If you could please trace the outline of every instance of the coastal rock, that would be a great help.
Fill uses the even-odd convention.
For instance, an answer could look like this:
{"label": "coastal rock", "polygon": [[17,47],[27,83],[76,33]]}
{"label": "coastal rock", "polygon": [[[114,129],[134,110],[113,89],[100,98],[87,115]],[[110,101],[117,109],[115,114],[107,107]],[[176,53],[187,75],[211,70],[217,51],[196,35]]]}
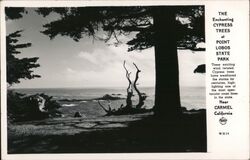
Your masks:
{"label": "coastal rock", "polygon": [[123,99],[123,98],[115,96],[112,96],[108,94],[105,94],[103,97],[95,99],[96,100],[116,100]]}
{"label": "coastal rock", "polygon": [[49,111],[45,110],[45,102],[46,102],[45,98],[42,97],[38,95],[37,94],[36,98],[38,105],[39,111],[42,112],[47,112]]}
{"label": "coastal rock", "polygon": [[80,112],[76,112],[74,115],[74,117],[86,117],[84,116],[80,113]]}

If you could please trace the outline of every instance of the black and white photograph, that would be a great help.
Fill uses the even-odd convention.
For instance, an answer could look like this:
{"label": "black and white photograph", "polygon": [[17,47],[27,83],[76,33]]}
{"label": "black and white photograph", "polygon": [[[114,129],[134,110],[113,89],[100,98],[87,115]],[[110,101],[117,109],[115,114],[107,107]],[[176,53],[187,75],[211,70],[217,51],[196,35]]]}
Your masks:
{"label": "black and white photograph", "polygon": [[7,150],[8,154],[66,153],[156,153],[207,152],[206,90],[205,5],[161,5],[157,6],[143,5],[131,6],[125,6],[38,7],[5,7],[6,39],[6,68]]}

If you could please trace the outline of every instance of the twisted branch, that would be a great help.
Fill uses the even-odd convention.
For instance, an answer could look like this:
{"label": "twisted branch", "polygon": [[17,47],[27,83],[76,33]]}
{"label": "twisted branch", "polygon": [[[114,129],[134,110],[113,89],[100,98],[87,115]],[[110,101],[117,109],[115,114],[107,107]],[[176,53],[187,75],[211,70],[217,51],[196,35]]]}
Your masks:
{"label": "twisted branch", "polygon": [[129,82],[129,84],[127,88],[127,95],[126,104],[127,102],[126,106],[128,107],[132,107],[132,100],[131,99],[133,95],[132,82],[130,79],[130,76],[131,72],[128,72],[128,71],[125,65],[126,61],[124,61],[123,66],[126,71],[126,76]]}
{"label": "twisted branch", "polygon": [[107,109],[101,104],[99,100],[98,99],[98,103],[101,107],[107,114],[111,113],[111,108],[109,104],[109,109]]}
{"label": "twisted branch", "polygon": [[138,95],[139,99],[139,101],[137,105],[136,104],[136,108],[140,108],[144,105],[144,101],[146,98],[146,96],[142,96],[142,94],[137,87],[137,82],[139,78],[139,74],[141,71],[137,66],[135,63],[133,63],[137,70],[135,79],[134,83],[134,87]]}

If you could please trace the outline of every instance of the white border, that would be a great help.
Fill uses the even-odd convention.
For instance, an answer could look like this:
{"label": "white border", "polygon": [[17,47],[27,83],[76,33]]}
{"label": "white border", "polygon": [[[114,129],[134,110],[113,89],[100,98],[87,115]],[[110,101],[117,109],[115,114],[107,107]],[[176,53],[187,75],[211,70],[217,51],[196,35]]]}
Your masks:
{"label": "white border", "polygon": [[[207,122],[208,130],[207,128],[208,138],[208,153],[142,153],[136,154],[132,153],[122,154],[16,154],[7,155],[7,135],[6,106],[6,85],[6,64],[5,57],[6,42],[5,36],[1,36],[1,101],[1,125],[2,129],[1,136],[2,141],[1,145],[2,151],[1,151],[3,159],[26,159],[39,159],[37,160],[49,159],[53,160],[60,159],[70,159],[74,160],[83,159],[105,159],[103,160],[112,159],[178,159],[245,159],[249,158],[249,152],[225,152],[210,150],[211,146],[215,145],[219,142],[214,142],[211,144],[213,138],[210,133],[213,132],[213,123],[210,123],[211,117],[207,116]],[[161,5],[205,5],[206,21],[206,41],[208,41],[209,35],[207,31],[209,28],[208,23],[209,11],[221,7],[222,3],[225,8],[229,3],[232,8],[232,4],[235,1],[218,1],[202,1],[197,0],[175,1],[155,1],[145,0],[137,1],[133,0],[113,1],[112,0],[108,1],[88,0],[90,1],[1,1],[1,33],[6,33],[4,11],[4,6],[21,7],[57,7],[55,6],[61,7],[66,6],[70,7],[91,6],[127,6],[134,5],[132,6],[141,5],[150,6]],[[241,1],[236,2],[242,5],[245,12],[250,3],[246,0]],[[247,49],[246,50],[249,54],[249,50],[248,46],[244,45]],[[250,32],[243,30],[247,36]],[[249,18],[246,26],[249,28]],[[208,107],[207,109],[207,114],[210,113]],[[206,49],[209,50],[209,45],[207,45]],[[248,91],[247,94],[245,92],[244,94],[249,95]],[[247,103],[249,99],[247,95],[247,99]],[[207,106],[209,106],[209,102],[207,102]],[[249,42],[249,35],[247,41]],[[249,83],[249,77],[247,77],[248,81]],[[248,10],[247,10],[249,15],[249,8]],[[248,18],[246,14],[246,20]],[[245,117],[246,118],[249,122],[249,119]],[[206,59],[208,57],[206,54]],[[246,62],[249,67],[248,62]],[[246,110],[247,112],[250,110]],[[249,126],[248,131],[249,133]]]}

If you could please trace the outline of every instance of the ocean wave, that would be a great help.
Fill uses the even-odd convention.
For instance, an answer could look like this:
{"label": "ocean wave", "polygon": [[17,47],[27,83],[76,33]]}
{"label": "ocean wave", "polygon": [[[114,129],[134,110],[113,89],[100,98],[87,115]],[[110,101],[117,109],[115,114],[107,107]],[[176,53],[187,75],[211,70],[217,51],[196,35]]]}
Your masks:
{"label": "ocean wave", "polygon": [[72,107],[78,105],[76,104],[62,104],[63,107]]}

